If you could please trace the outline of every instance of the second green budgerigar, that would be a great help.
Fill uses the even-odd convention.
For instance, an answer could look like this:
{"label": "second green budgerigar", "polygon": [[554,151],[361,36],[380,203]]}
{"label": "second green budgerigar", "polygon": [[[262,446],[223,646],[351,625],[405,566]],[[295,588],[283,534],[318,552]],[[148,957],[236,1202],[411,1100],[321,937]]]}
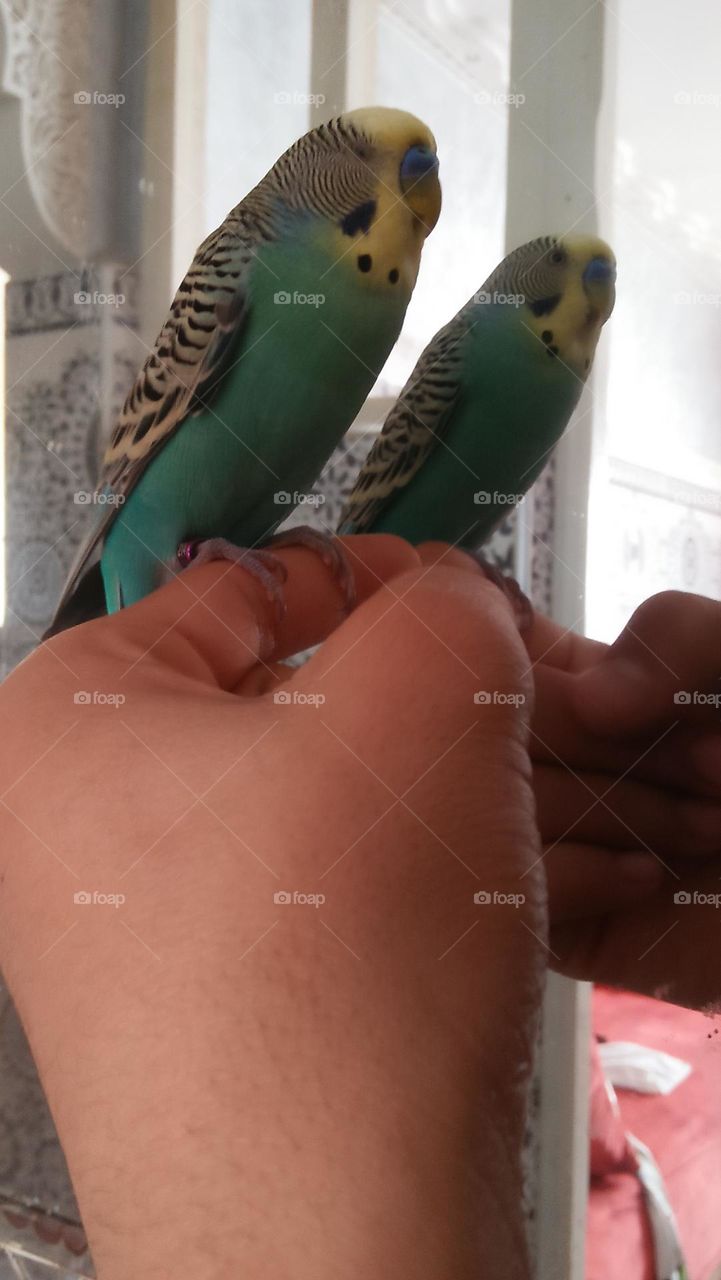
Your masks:
{"label": "second green budgerigar", "polygon": [[367,458],[339,524],[340,533],[392,532],[415,544],[435,539],[476,550],[534,482],[568,423],[589,374],[600,332],[614,305],[616,269],[614,255],[606,243],[593,237],[547,236],[528,243],[508,254],[480,289],[426,347]]}

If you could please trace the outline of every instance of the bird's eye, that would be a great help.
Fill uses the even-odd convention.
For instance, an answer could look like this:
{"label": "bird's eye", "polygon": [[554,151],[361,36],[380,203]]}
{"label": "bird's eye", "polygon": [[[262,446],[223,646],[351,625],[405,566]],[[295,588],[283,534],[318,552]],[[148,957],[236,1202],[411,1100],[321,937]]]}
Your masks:
{"label": "bird's eye", "polygon": [[562,264],[565,260],[565,254],[563,250],[559,249],[555,249],[550,256],[550,261],[554,264]]}

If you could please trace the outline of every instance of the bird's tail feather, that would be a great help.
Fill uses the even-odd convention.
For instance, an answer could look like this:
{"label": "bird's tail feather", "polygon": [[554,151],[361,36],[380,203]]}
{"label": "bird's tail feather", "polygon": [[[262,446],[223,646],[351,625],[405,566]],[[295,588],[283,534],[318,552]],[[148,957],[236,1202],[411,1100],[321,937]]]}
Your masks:
{"label": "bird's tail feather", "polygon": [[96,561],[81,577],[72,594],[55,616],[42,637],[43,641],[69,628],[103,615],[107,613],[104,588],[101,571],[100,561]]}

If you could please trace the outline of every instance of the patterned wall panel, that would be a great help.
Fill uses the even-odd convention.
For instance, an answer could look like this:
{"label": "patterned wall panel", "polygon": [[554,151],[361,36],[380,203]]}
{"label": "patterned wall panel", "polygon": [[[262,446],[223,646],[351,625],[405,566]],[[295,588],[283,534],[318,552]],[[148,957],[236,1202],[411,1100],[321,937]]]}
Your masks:
{"label": "patterned wall panel", "polygon": [[605,566],[597,568],[594,582],[593,605],[590,621],[593,633],[610,639],[618,633],[639,603],[654,593],[673,588],[721,599],[721,494],[717,488],[687,482],[616,458],[609,458],[604,492]]}
{"label": "patterned wall panel", "polygon": [[[131,380],[137,358],[133,353],[134,283],[129,275],[100,290],[101,278],[87,270],[80,281],[71,272],[39,280],[12,282],[7,289],[7,348],[8,384],[6,399],[6,530],[7,614],[1,641],[2,670],[6,673],[33,648],[50,618],[66,574],[93,513],[89,499],[94,489],[111,398],[121,400]],[[109,352],[114,372],[113,387],[102,386],[102,370]],[[124,299],[120,305],[107,301],[108,297]]]}
{"label": "patterned wall panel", "polygon": [[[7,672],[34,647],[52,613],[65,576],[87,524],[91,505],[82,499],[94,489],[105,424],[130,384],[138,360],[134,345],[134,281],[128,275],[110,289],[107,269],[98,275],[89,269],[79,277],[72,273],[10,283],[7,289],[6,504],[7,612],[0,639],[3,673]],[[66,1164],[19,1018],[5,989],[0,996],[0,1278],[93,1274]],[[102,369],[111,367],[111,386],[103,385]],[[108,293],[123,297],[122,304],[108,303]]]}

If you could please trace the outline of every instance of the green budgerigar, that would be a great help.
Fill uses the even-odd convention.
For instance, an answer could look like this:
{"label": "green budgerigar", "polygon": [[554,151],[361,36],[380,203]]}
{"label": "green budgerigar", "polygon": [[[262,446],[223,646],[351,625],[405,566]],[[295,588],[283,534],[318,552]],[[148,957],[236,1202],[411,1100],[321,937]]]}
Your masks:
{"label": "green budgerigar", "polygon": [[589,373],[600,333],[614,306],[616,267],[613,253],[603,241],[591,237],[546,236],[511,251],[472,298],[426,347],[368,456],[339,523],[339,533],[392,532],[415,544],[436,539],[475,551],[537,478],[570,418]]}
{"label": "green budgerigar", "polygon": [[416,279],[423,242],[440,215],[437,146],[428,128],[412,115],[395,109],[367,108],[347,113],[314,129],[297,141],[200,247],[175,296],[167,320],[124,405],[107,450],[99,486],[98,520],[71,571],[48,635],[102,612],[112,612],[143,597],[190,561],[221,557],[243,560],[257,575],[274,582],[263,554],[246,551],[266,544],[300,495],[308,491],[364,401],[397,338]]}

